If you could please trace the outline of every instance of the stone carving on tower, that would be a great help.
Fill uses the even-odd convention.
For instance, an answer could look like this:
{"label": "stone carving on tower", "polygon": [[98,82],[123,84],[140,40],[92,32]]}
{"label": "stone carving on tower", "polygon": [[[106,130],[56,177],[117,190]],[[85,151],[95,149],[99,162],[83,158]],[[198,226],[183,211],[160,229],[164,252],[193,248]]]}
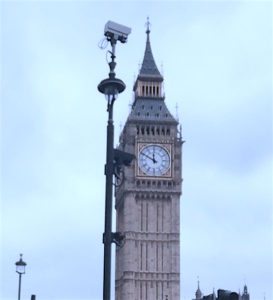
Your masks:
{"label": "stone carving on tower", "polygon": [[125,243],[121,247],[117,246],[116,251],[116,265],[115,288],[116,300],[180,300],[180,199],[182,187],[182,134],[178,127],[178,122],[169,111],[166,105],[163,89],[163,77],[156,66],[151,49],[149,22],[146,30],[147,38],[143,62],[134,86],[134,100],[131,111],[120,136],[119,149],[134,154],[136,158],[131,165],[126,167],[122,170],[123,178],[116,182],[115,196],[116,220],[117,232],[122,232],[125,236]]}

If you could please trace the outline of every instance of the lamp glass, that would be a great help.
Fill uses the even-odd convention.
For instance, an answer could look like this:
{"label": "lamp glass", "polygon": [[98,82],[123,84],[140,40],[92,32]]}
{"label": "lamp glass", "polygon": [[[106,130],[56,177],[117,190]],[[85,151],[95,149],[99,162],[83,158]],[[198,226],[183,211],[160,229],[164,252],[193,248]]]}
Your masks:
{"label": "lamp glass", "polygon": [[16,265],[16,272],[20,274],[25,274],[25,265]]}
{"label": "lamp glass", "polygon": [[118,93],[117,95],[109,94],[105,94],[105,98],[108,102],[112,102],[115,98],[116,101]]}
{"label": "lamp glass", "polygon": [[111,87],[106,88],[105,91],[105,96],[106,100],[111,102],[113,99],[117,99],[118,95],[118,90],[116,88],[109,86]]}

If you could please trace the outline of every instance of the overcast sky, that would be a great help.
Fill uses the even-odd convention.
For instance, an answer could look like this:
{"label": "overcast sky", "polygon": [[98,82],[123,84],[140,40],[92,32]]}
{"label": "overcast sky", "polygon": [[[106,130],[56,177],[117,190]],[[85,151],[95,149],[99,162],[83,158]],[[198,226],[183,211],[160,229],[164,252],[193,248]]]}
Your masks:
{"label": "overcast sky", "polygon": [[103,37],[104,25],[109,19],[133,28],[127,44],[117,44],[117,76],[126,83],[127,89],[119,98],[114,106],[115,138],[117,144],[121,125],[125,123],[132,100],[133,82],[143,58],[146,40],[145,29],[146,16],[150,17],[152,51],[158,67],[164,75],[166,102],[173,115],[179,118],[183,128],[183,195],[181,199],[181,300],[191,300],[194,296],[199,275],[201,291],[206,295],[219,288],[237,291],[246,283],[252,300],[272,299],[272,90],[272,3],[268,1],[106,1],[1,1],[1,238],[0,299],[9,300],[17,298],[18,279],[14,264],[22,252],[28,265],[22,284],[22,299],[30,299],[30,294],[37,294],[37,300],[102,300],[102,289],[104,210],[104,174],[107,116],[105,99],[97,90],[97,84],[109,74],[105,58],[107,49],[101,50],[97,45]]}

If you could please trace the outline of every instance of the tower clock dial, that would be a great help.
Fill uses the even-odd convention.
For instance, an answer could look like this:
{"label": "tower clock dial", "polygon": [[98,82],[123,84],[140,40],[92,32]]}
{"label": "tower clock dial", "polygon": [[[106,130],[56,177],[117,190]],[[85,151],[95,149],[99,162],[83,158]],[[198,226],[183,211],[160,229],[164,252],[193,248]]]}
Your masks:
{"label": "tower clock dial", "polygon": [[143,146],[139,151],[138,156],[138,164],[139,168],[143,173],[144,175],[149,176],[167,176],[165,175],[170,173],[169,172],[171,164],[171,160],[169,151],[164,146],[157,144],[151,144]]}

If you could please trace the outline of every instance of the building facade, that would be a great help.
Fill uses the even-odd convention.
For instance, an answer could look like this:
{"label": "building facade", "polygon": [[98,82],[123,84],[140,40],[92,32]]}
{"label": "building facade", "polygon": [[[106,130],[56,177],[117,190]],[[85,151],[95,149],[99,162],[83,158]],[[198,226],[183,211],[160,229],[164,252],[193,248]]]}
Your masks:
{"label": "building facade", "polygon": [[163,77],[156,66],[151,49],[149,23],[146,30],[147,38],[143,62],[134,86],[134,100],[131,110],[120,137],[119,149],[134,154],[136,158],[130,166],[124,168],[124,179],[116,185],[115,195],[116,221],[117,231],[125,234],[125,245],[116,248],[116,265],[115,288],[116,300],[180,300],[180,199],[182,188],[182,133],[178,122],[169,111],[166,105],[163,87]]}

